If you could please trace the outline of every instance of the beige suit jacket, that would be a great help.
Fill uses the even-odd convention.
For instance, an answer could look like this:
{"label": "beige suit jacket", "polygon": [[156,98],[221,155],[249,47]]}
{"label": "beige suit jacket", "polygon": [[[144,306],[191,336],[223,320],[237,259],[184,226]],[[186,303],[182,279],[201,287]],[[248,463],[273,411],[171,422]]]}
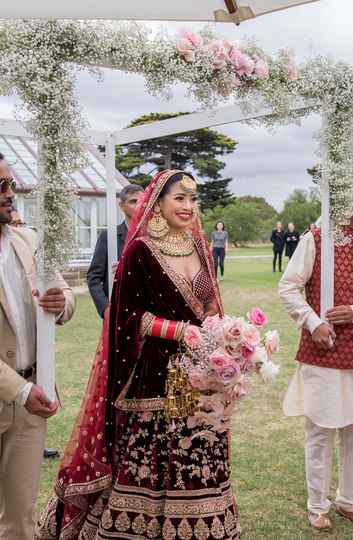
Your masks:
{"label": "beige suit jacket", "polygon": [[[15,369],[16,365],[16,338],[9,314],[10,313],[5,292],[0,282],[0,401],[13,402],[20,390],[27,381],[18,374]],[[31,290],[36,288],[36,275],[35,254],[37,247],[37,240],[36,233],[32,230],[25,227],[11,228],[11,242],[14,249],[24,268]],[[72,291],[63,278],[58,273],[57,280],[57,286],[63,289],[66,301],[64,312],[57,323],[62,324],[69,320],[72,316],[75,308],[75,299]],[[34,310],[37,309],[35,297],[33,299]]]}

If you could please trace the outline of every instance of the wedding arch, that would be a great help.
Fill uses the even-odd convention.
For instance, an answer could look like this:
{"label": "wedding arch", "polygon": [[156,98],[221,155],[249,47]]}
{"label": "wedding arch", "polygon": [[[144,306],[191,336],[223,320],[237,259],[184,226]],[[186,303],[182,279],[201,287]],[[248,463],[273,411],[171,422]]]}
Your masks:
{"label": "wedding arch", "polygon": [[[248,42],[238,45],[222,40],[208,29],[197,34],[190,32],[171,38],[163,33],[152,37],[143,25],[115,23],[89,23],[51,20],[47,21],[3,21],[0,27],[0,94],[5,95],[15,92],[21,100],[17,115],[28,131],[38,142],[40,151],[40,179],[36,191],[39,203],[38,228],[40,233],[39,264],[43,280],[49,281],[55,269],[63,267],[69,259],[73,245],[71,215],[71,209],[74,192],[66,173],[82,166],[84,159],[82,144],[89,135],[74,94],[75,74],[77,70],[86,69],[99,76],[99,68],[106,67],[144,75],[148,92],[169,97],[170,88],[176,82],[185,83],[187,92],[204,108],[211,109],[233,97],[237,100],[238,116],[234,121],[260,123],[269,127],[296,122],[313,111],[323,115],[322,129],[317,135],[321,160],[321,185],[323,196],[323,264],[322,309],[331,304],[333,297],[333,236],[338,243],[346,240],[339,235],[338,225],[347,222],[353,207],[352,157],[353,137],[353,70],[351,66],[321,57],[313,58],[297,68],[292,52],[283,50],[274,58],[266,54],[256,43]],[[133,142],[128,136],[144,138],[161,135],[162,123],[147,127],[142,126],[138,135],[125,130],[100,136],[105,143],[108,178],[113,176],[115,144]],[[212,113],[200,113],[199,125],[212,125]],[[195,116],[189,115],[189,127],[180,124],[182,132],[195,129]],[[168,120],[163,123],[165,135],[175,124]],[[115,187],[111,187],[107,195],[114,201]],[[111,204],[108,219],[114,225]]]}

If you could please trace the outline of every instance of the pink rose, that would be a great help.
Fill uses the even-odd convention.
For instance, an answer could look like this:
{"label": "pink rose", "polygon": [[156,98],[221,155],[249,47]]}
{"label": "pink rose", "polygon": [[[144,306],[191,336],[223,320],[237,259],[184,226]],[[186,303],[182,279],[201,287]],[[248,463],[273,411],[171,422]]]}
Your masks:
{"label": "pink rose", "polygon": [[208,379],[207,375],[201,370],[196,368],[190,371],[189,376],[189,381],[192,387],[197,389],[201,391],[209,389],[208,388]]}
{"label": "pink rose", "polygon": [[186,30],[182,30],[179,34],[181,38],[186,40],[190,42],[191,45],[195,48],[201,45],[203,40],[202,40],[201,36],[200,36],[196,34],[191,31]]}
{"label": "pink rose", "polygon": [[234,361],[233,365],[230,365],[219,371],[218,373],[220,377],[225,384],[229,384],[236,377],[240,375],[240,366],[236,363]]}
{"label": "pink rose", "polygon": [[265,347],[268,354],[272,354],[277,352],[279,349],[279,342],[280,344],[279,335],[276,329],[272,331],[268,331],[265,335]]}
{"label": "pink rose", "polygon": [[250,349],[259,345],[260,341],[260,334],[256,327],[255,327],[251,325],[248,325],[244,328],[243,333],[243,343],[244,347]]}
{"label": "pink rose", "polygon": [[228,355],[226,351],[221,348],[219,348],[210,355],[209,360],[211,367],[217,371],[219,371],[233,364],[233,359]]}
{"label": "pink rose", "polygon": [[188,325],[184,333],[184,338],[183,338],[186,345],[192,349],[196,349],[202,342],[202,338],[200,330],[195,326],[193,325]]}
{"label": "pink rose", "polygon": [[186,61],[191,62],[195,59],[195,56],[194,47],[190,41],[184,38],[182,38],[177,42],[176,47],[176,48],[181,56],[183,56]]}
{"label": "pink rose", "polygon": [[250,322],[257,326],[261,327],[267,324],[268,320],[267,316],[264,313],[260,308],[252,308],[252,309],[248,315],[247,315]]}
{"label": "pink rose", "polygon": [[228,54],[230,60],[235,70],[239,76],[245,75],[250,76],[254,71],[255,67],[255,63],[253,59],[252,59],[246,54],[242,52],[234,47],[232,47]]}
{"label": "pink rose", "polygon": [[225,340],[230,343],[235,344],[241,343],[240,342],[242,338],[242,323],[238,321],[230,321],[226,323],[225,323],[223,327],[223,331]]}
{"label": "pink rose", "polygon": [[228,355],[232,357],[233,358],[240,358],[242,355],[242,349],[240,345],[241,344],[231,343],[227,343],[224,348]]}
{"label": "pink rose", "polygon": [[257,58],[255,62],[254,72],[256,76],[260,79],[264,79],[268,78],[269,74],[269,70],[268,65],[266,61],[260,58]]}
{"label": "pink rose", "polygon": [[297,80],[299,75],[298,73],[298,69],[296,65],[294,60],[292,60],[288,63],[287,68],[287,76],[289,81],[293,81]]}
{"label": "pink rose", "polygon": [[246,359],[248,359],[252,357],[255,351],[255,346],[244,346],[242,349],[242,356]]}
{"label": "pink rose", "polygon": [[226,66],[227,54],[227,52],[223,41],[219,40],[213,40],[207,44],[207,49],[211,52],[213,53],[214,58],[213,63],[213,67],[216,69],[221,69]]}
{"label": "pink rose", "polygon": [[215,315],[213,316],[208,316],[203,322],[202,327],[206,329],[212,329],[219,323],[220,319],[219,315]]}

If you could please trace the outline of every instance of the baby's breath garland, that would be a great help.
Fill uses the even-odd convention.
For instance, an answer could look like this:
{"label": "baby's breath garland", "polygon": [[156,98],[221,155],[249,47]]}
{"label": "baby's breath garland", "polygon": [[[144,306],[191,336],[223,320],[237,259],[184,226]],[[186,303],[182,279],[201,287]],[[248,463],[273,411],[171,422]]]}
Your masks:
{"label": "baby's breath garland", "polygon": [[162,33],[153,37],[143,25],[116,23],[86,23],[67,21],[3,21],[0,27],[0,94],[7,95],[14,91],[24,104],[18,109],[18,116],[27,122],[27,128],[40,143],[41,155],[41,180],[37,188],[38,195],[43,200],[45,213],[39,217],[38,225],[44,229],[44,239],[41,252],[45,270],[49,273],[64,266],[70,257],[73,244],[72,206],[74,191],[66,174],[82,166],[84,159],[80,138],[84,124],[74,93],[75,71],[85,68],[97,73],[102,66],[144,75],[148,92],[168,97],[173,83],[184,82],[188,93],[204,107],[210,107],[232,96],[241,101],[244,107],[256,109],[265,106],[270,108],[271,114],[259,120],[270,128],[279,123],[297,122],[300,117],[313,111],[326,113],[327,118],[326,127],[320,134],[321,141],[326,144],[328,155],[323,169],[329,176],[332,207],[332,222],[334,226],[346,223],[353,212],[352,152],[353,144],[353,68],[343,63],[335,63],[323,57],[317,57],[297,68],[291,51],[280,51],[276,58],[269,57],[257,45],[250,42],[236,45],[220,39],[207,30],[200,33],[184,32],[174,39]]}

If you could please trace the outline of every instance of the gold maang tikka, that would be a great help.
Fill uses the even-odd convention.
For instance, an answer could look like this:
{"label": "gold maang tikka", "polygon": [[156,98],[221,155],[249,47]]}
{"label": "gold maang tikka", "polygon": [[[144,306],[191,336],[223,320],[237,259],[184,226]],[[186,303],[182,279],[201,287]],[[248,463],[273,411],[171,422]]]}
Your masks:
{"label": "gold maang tikka", "polygon": [[180,182],[184,190],[188,192],[196,192],[197,190],[197,184],[195,180],[190,177],[186,175],[183,175],[181,180]]}

